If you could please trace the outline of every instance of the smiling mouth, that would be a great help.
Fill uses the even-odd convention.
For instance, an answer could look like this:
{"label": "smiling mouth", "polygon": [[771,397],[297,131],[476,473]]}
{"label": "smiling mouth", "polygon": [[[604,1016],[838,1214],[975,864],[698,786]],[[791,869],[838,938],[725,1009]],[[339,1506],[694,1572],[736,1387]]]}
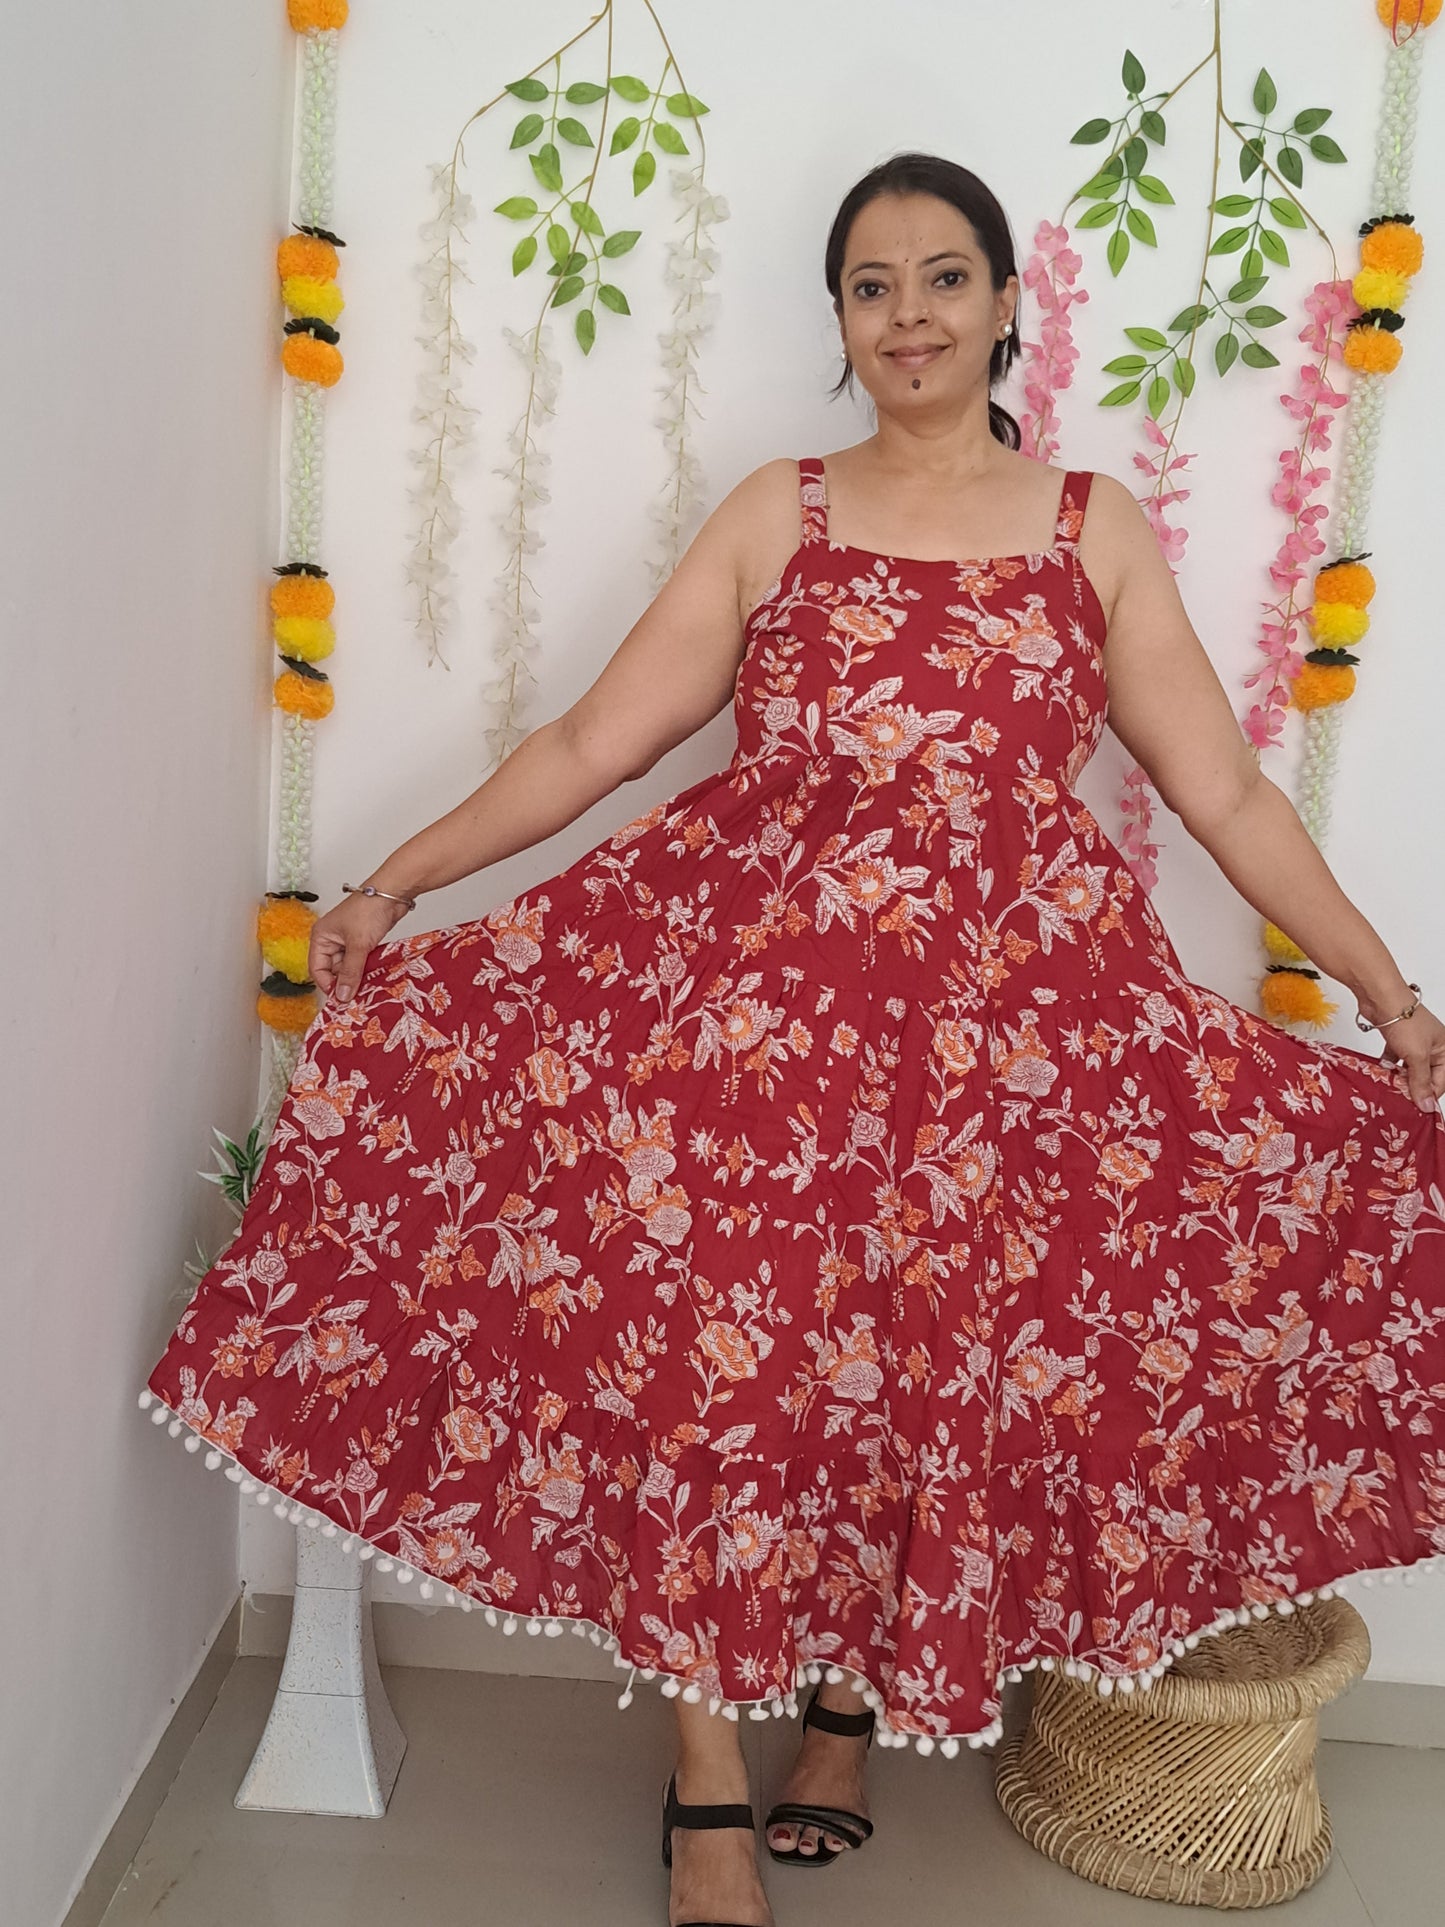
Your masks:
{"label": "smiling mouth", "polygon": [[942,346],[938,345],[903,350],[885,351],[889,357],[898,361],[906,368],[916,368],[927,364],[943,352]]}

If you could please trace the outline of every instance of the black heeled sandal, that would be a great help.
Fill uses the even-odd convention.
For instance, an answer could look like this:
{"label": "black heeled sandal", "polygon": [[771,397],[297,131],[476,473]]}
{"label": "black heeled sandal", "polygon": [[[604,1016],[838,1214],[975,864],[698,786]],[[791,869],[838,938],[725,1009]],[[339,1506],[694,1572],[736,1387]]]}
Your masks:
{"label": "black heeled sandal", "polygon": [[[662,1822],[662,1864],[670,1870],[672,1864],[671,1829],[679,1826],[692,1831],[740,1827],[755,1831],[755,1820],[749,1804],[685,1804],[677,1801],[675,1772],[669,1780],[664,1799]],[[688,1922],[680,1927],[736,1927],[736,1923]]]}
{"label": "black heeled sandal", "polygon": [[[873,1833],[872,1821],[846,1810],[797,1802],[781,1802],[773,1806],[765,1818],[765,1831],[779,1825],[810,1826],[842,1837],[850,1850],[861,1846]],[[859,1737],[866,1733],[869,1747],[872,1743],[875,1729],[875,1716],[870,1710],[854,1715],[837,1713],[818,1704],[816,1688],[804,1711],[802,1722],[842,1736]],[[820,1841],[814,1853],[803,1853],[800,1846],[780,1851],[768,1843],[768,1850],[774,1860],[785,1865],[824,1866],[838,1858],[841,1850],[829,1848]]]}

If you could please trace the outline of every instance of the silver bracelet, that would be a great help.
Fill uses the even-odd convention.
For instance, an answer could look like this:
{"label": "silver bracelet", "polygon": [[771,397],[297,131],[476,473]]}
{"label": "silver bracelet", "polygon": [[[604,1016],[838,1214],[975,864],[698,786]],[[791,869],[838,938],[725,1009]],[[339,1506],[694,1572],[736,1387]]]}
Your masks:
{"label": "silver bracelet", "polygon": [[1413,1014],[1419,1005],[1421,994],[1421,985],[1410,981],[1406,987],[1415,993],[1415,1001],[1395,1016],[1377,1023],[1364,1019],[1361,1013],[1355,1012],[1355,1020],[1358,1027],[1363,1030],[1374,1028],[1381,1030],[1389,1025]]}
{"label": "silver bracelet", "polygon": [[405,904],[409,910],[416,910],[416,899],[383,891],[372,885],[354,886],[344,883],[340,886],[344,893],[355,894],[395,901]]}

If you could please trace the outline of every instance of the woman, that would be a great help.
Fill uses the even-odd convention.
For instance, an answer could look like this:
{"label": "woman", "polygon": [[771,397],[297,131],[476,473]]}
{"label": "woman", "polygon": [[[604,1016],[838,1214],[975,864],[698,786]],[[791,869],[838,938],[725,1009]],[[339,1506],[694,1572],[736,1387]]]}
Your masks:
{"label": "woman", "polygon": [[[1250,753],[1145,520],[1122,485],[1021,457],[1016,426],[988,393],[1013,356],[1018,282],[1003,211],[972,173],[931,156],[900,155],[861,179],[840,207],[825,252],[843,357],[876,404],[876,433],[823,459],[769,461],[729,494],[591,688],[452,812],[404,844],[314,927],[310,969],[330,1001],[310,1031],[241,1234],[199,1290],[148,1389],[242,1473],[461,1597],[557,1629],[569,1618],[677,1698],[679,1755],[663,1814],[673,1922],[768,1923],[736,1717],[793,1709],[797,1670],[817,1682],[794,1768],[766,1828],[774,1857],[816,1867],[866,1840],[868,1741],[956,1750],[997,1737],[1000,1679],[1058,1659],[1111,1684],[1146,1684],[1202,1632],[1372,1566],[1414,1563],[1445,1547],[1445,1284],[1439,1263],[1445,1034]],[[1104,728],[1114,730],[1239,891],[1354,994],[1388,1055],[1300,1040],[1187,979],[1153,908],[1072,787]],[[644,813],[562,872],[476,921],[387,942],[414,900],[550,836],[734,701],[740,743],[730,765]]]}

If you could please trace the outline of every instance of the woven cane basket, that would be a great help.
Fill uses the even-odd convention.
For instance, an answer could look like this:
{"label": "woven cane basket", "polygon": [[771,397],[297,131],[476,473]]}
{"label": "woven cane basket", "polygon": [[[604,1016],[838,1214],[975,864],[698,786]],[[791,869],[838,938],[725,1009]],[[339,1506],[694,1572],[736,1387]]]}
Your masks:
{"label": "woven cane basket", "polygon": [[1353,1607],[1337,1596],[1209,1636],[1145,1691],[1101,1697],[1093,1684],[1053,1671],[1036,1673],[1034,1702],[1026,1730],[999,1749],[996,1772],[997,1797],[1013,1825],[1046,1856],[1093,1882],[1139,1896],[1223,1908],[1259,1907],[1290,1899],[1316,1880],[1330,1860],[1331,1832],[1315,1774],[1319,1710],[1363,1674],[1371,1653],[1365,1625]]}

